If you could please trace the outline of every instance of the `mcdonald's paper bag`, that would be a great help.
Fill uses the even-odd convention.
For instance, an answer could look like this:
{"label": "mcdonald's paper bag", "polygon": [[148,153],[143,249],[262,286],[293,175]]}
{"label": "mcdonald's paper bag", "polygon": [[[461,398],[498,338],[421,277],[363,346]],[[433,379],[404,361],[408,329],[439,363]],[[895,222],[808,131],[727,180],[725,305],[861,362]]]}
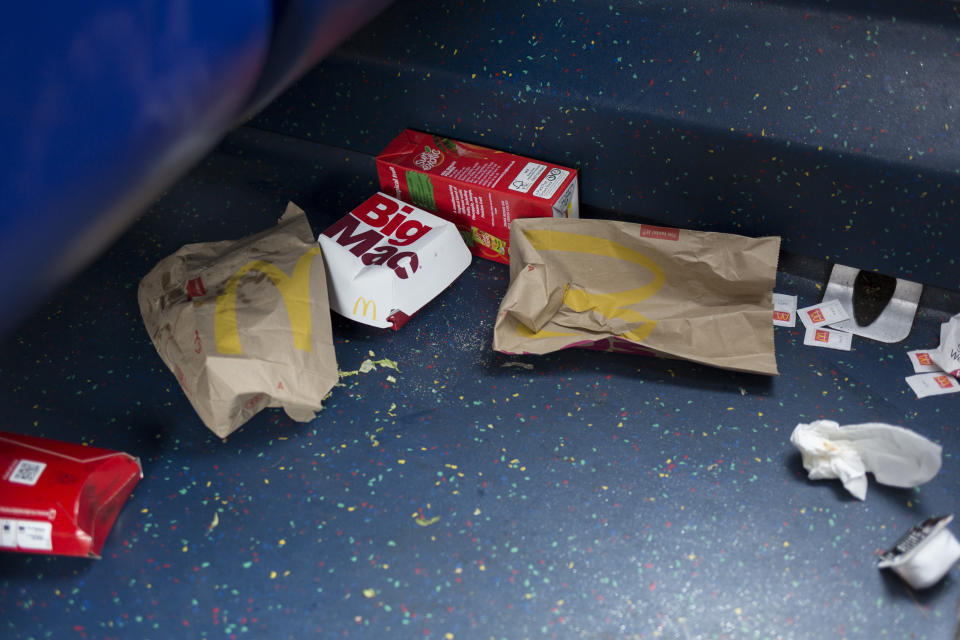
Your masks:
{"label": "mcdonald's paper bag", "polygon": [[511,226],[509,288],[501,304],[494,329],[494,349],[501,352],[543,354],[570,347],[660,355],[728,369],[772,375],[777,375],[772,318],[772,295],[778,262],[780,239],[776,237],[756,238],[600,220],[541,219],[516,219]]}
{"label": "mcdonald's paper bag", "polygon": [[238,240],[187,245],[157,264],[139,284],[138,299],[145,326],[162,360],[172,371],[203,422],[220,437],[227,436],[265,407],[282,407],[293,420],[309,422],[322,407],[321,401],[338,380],[323,260],[305,213],[291,202],[275,228]]}

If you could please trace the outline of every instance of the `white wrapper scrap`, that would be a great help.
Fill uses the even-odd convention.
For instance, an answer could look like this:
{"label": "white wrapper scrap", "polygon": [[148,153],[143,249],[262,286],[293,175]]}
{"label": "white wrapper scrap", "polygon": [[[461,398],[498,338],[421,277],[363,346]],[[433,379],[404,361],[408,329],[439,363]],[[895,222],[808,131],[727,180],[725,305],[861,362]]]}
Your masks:
{"label": "white wrapper scrap", "polygon": [[923,373],[942,372],[942,369],[933,362],[930,350],[914,350],[907,353],[909,359],[914,369],[914,373]]}
{"label": "white wrapper scrap", "polygon": [[773,292],[773,299],[774,310],[773,315],[773,322],[774,326],[794,327],[796,323],[796,317],[798,297],[794,295],[785,294]]}
{"label": "white wrapper scrap", "polygon": [[960,392],[960,383],[948,373],[942,372],[923,373],[906,377],[905,380],[918,397],[916,398],[920,399],[931,396],[951,394]]}
{"label": "white wrapper scrap", "polygon": [[941,338],[939,348],[929,351],[932,361],[943,370],[956,378],[960,378],[960,314],[954,316],[946,323],[941,324]]}
{"label": "white wrapper scrap", "polygon": [[853,334],[823,327],[818,328],[807,328],[804,339],[804,345],[811,346],[834,349],[844,351],[851,351]]}
{"label": "white wrapper scrap", "polygon": [[882,484],[904,488],[915,487],[932,479],[940,469],[942,448],[924,437],[904,428],[880,423],[871,423],[843,426],[829,420],[820,420],[807,424],[798,424],[791,435],[790,442],[801,451],[804,466],[810,480],[829,479],[840,479],[847,490],[858,499],[865,500],[867,489],[866,472],[872,472],[876,480]]}
{"label": "white wrapper scrap", "polygon": [[832,299],[820,303],[797,310],[797,316],[805,326],[808,329],[829,325],[849,319],[849,315],[838,300]]}

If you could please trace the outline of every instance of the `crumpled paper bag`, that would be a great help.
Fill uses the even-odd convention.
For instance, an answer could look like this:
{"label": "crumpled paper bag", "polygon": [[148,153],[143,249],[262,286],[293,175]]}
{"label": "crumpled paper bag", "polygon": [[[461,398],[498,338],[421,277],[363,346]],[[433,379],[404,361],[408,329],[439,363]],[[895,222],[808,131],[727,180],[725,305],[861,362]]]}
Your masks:
{"label": "crumpled paper bag", "polygon": [[904,488],[915,487],[932,479],[941,467],[941,447],[920,435],[905,428],[879,423],[866,423],[841,427],[838,423],[828,420],[818,420],[809,424],[799,423],[790,436],[791,443],[801,451],[804,466],[811,480],[839,478],[847,490],[858,499],[864,500],[867,492],[866,472],[872,472],[876,480],[882,484]]}
{"label": "crumpled paper bag", "polygon": [[688,360],[727,369],[777,375],[774,345],[772,296],[779,255],[780,237],[751,238],[721,233],[692,231],[613,221],[529,218],[511,222],[510,261],[510,286],[501,304],[494,329],[494,349],[501,352],[542,354],[573,347],[652,354]]}
{"label": "crumpled paper bag", "polygon": [[141,281],[137,297],[145,326],[162,360],[171,370],[205,425],[220,437],[225,437],[265,407],[282,407],[293,420],[309,422],[322,407],[322,400],[338,380],[323,259],[304,211],[290,202],[276,227],[236,241],[189,244],[157,264]]}

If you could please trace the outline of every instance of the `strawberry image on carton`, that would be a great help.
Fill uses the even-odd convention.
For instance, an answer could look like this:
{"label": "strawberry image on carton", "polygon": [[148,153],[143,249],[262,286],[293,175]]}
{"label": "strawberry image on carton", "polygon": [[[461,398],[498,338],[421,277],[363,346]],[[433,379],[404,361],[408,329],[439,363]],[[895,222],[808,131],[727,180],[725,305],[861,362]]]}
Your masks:
{"label": "strawberry image on carton", "polygon": [[579,218],[578,175],[575,169],[407,129],[395,138],[376,159],[381,190],[455,223],[474,255],[508,264],[509,223],[516,218],[542,217]]}
{"label": "strawberry image on carton", "polygon": [[348,318],[377,327],[399,329],[411,316],[453,282],[470,264],[471,256],[455,226],[451,223],[383,193],[377,193],[324,231],[318,238],[325,263],[331,309]]}

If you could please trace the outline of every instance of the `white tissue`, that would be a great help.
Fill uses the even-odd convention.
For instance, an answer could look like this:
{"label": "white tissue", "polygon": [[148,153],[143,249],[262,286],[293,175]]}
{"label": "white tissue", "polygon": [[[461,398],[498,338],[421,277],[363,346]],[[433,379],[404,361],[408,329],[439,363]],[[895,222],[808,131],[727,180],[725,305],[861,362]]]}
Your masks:
{"label": "white tissue", "polygon": [[878,482],[891,486],[907,488],[915,487],[932,479],[940,469],[942,447],[905,428],[879,423],[868,423],[841,427],[838,423],[828,420],[819,420],[808,424],[798,423],[789,440],[802,454],[804,468],[808,471],[808,478],[812,480],[839,478],[847,490],[858,499],[865,500],[867,489],[866,473],[871,471]]}

